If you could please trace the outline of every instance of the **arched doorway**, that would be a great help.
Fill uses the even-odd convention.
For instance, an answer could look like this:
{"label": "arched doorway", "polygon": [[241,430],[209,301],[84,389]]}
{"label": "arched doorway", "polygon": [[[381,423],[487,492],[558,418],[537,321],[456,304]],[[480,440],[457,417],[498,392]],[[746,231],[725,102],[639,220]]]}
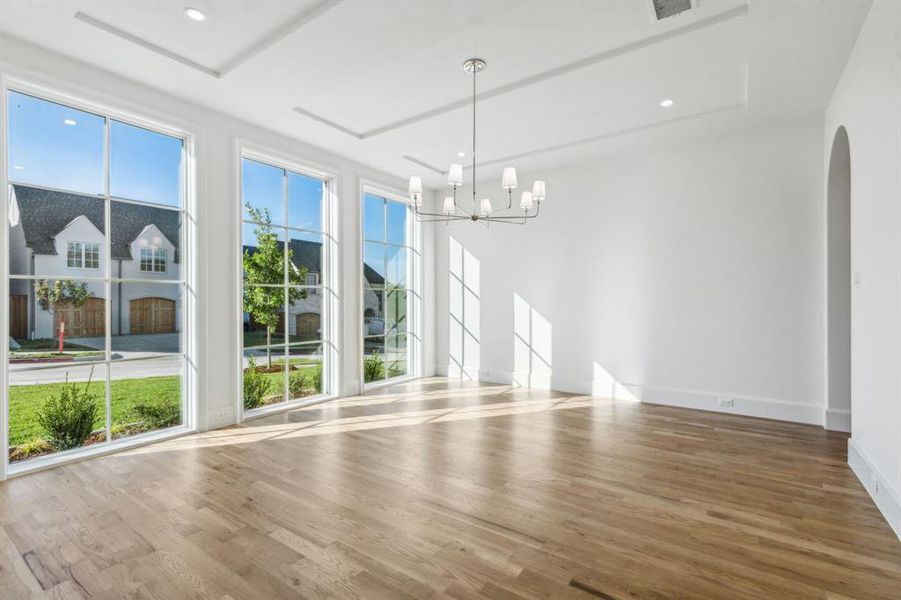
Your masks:
{"label": "arched doorway", "polygon": [[851,299],[852,277],[851,254],[851,170],[849,138],[846,130],[842,125],[835,133],[831,149],[827,182],[827,392],[826,428],[850,432],[851,416]]}

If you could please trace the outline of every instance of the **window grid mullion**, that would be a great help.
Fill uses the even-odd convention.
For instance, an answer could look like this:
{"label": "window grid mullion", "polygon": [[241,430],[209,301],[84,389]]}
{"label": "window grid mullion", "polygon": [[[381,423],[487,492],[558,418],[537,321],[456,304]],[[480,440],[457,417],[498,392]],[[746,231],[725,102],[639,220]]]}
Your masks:
{"label": "window grid mullion", "polygon": [[105,378],[105,425],[107,442],[111,441],[111,361],[112,357],[111,346],[112,305],[111,262],[111,215],[110,182],[111,125],[109,116],[104,116],[104,222],[105,226],[104,237],[105,254],[104,267],[104,282],[105,310],[104,314],[105,358],[106,369]]}
{"label": "window grid mullion", "polygon": [[289,400],[288,371],[288,347],[290,327],[289,323],[290,299],[289,285],[290,281],[289,270],[289,249],[290,235],[287,228],[288,218],[288,174],[286,169],[282,169],[282,200],[283,208],[282,221],[285,225],[282,230],[283,239],[282,243],[283,249],[283,308],[282,312],[283,318],[283,342],[282,347],[283,369],[282,377],[283,381],[282,402]]}

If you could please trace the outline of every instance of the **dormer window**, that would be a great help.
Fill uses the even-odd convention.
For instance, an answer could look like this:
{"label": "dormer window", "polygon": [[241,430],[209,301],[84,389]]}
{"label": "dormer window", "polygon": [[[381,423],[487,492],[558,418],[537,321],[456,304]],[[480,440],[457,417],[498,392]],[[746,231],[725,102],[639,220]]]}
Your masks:
{"label": "dormer window", "polygon": [[140,272],[154,272],[159,273],[166,272],[167,268],[167,253],[166,249],[150,248],[141,248],[140,253]]}
{"label": "dormer window", "polygon": [[100,244],[87,242],[69,241],[67,244],[67,268],[92,269],[99,269],[100,265]]}

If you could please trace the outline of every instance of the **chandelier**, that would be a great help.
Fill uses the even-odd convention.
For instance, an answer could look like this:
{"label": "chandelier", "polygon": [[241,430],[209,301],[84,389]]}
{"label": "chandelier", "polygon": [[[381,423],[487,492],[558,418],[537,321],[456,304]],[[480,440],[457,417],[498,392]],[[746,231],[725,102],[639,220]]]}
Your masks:
{"label": "chandelier", "polygon": [[502,180],[502,188],[506,191],[508,198],[507,206],[495,212],[490,198],[484,197],[477,201],[476,176],[476,75],[486,69],[486,62],[478,58],[471,58],[463,63],[464,70],[472,75],[472,200],[471,209],[466,211],[457,204],[457,190],[463,183],[463,165],[458,163],[451,164],[447,173],[448,177],[447,184],[453,188],[453,195],[444,198],[441,213],[422,211],[422,198],[423,190],[421,177],[414,175],[409,178],[409,195],[417,219],[422,222],[441,221],[462,221],[467,220],[484,224],[497,223],[524,224],[529,220],[538,217],[541,203],[545,198],[546,189],[545,182],[540,180],[534,181],[531,191],[522,191],[518,210],[513,207],[513,191],[518,187],[516,167],[507,167],[503,169]]}

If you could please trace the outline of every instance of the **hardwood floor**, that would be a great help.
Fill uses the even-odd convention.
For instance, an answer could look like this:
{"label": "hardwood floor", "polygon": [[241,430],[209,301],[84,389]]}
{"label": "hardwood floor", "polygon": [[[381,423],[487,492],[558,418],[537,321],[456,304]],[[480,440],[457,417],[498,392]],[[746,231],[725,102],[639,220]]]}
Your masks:
{"label": "hardwood floor", "polygon": [[812,427],[712,413],[494,386],[462,386],[435,378],[363,397],[324,404],[249,422],[244,426],[200,434],[25,476],[0,484],[0,598],[350,598],[369,599],[439,598],[472,599],[564,598],[577,600],[643,598],[901,598],[901,545],[845,463],[846,436]]}

